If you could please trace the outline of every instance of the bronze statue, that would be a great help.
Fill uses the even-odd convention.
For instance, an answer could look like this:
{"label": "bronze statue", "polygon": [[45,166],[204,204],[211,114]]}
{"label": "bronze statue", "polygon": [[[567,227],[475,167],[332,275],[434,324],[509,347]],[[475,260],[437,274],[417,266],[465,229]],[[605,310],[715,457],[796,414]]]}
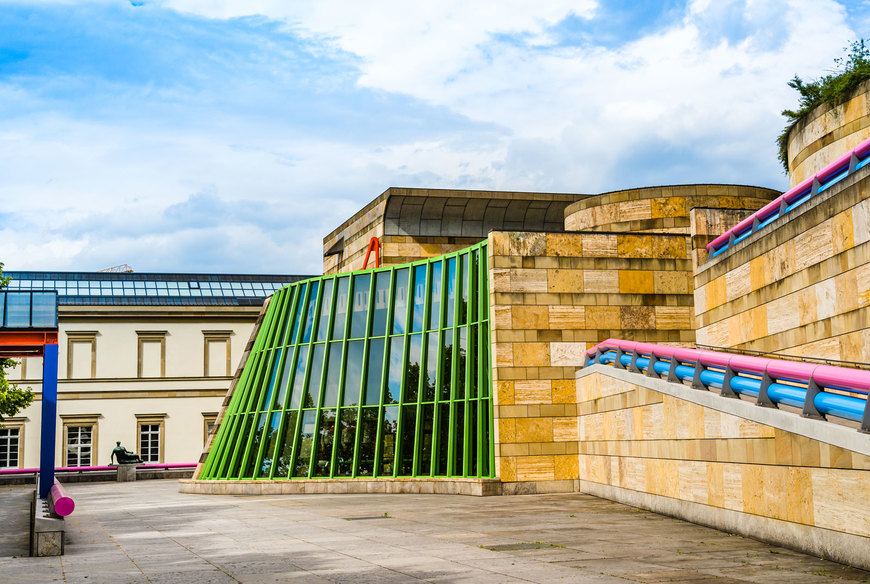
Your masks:
{"label": "bronze statue", "polygon": [[129,451],[122,447],[120,441],[116,441],[116,447],[112,450],[110,466],[114,464],[114,461],[117,457],[117,464],[136,464],[144,462],[136,453]]}

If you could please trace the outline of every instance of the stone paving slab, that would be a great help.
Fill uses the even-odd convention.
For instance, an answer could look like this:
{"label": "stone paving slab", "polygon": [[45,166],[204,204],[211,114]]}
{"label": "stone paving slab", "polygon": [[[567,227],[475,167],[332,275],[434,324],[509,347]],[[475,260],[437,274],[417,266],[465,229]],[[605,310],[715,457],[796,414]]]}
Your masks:
{"label": "stone paving slab", "polygon": [[579,493],[482,498],[444,495],[377,495],[208,496],[179,494],[176,480],[160,480],[126,483],[82,483],[67,486],[76,503],[76,512],[67,519],[66,555],[57,559],[20,557],[27,552],[27,524],[19,506],[29,495],[29,488],[0,486],[0,584],[41,584],[51,582],[99,584],[151,584],[202,583],[255,584],[394,583],[417,582],[482,584],[544,582],[612,584],[677,582],[683,584],[799,583],[870,582],[870,573]]}

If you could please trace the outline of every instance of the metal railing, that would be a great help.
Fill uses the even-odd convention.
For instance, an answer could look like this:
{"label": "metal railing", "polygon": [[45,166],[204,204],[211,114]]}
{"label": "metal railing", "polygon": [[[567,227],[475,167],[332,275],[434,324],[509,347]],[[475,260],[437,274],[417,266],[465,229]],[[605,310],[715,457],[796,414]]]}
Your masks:
{"label": "metal railing", "polygon": [[715,257],[792,210],[850,175],[870,162],[870,138],[833,162],[811,177],[787,191],[709,243],[706,247],[711,257]]}
{"label": "metal railing", "polygon": [[[58,467],[54,468],[56,473],[83,473],[99,471],[113,471],[117,469],[117,466],[110,466]],[[136,466],[137,469],[148,470],[154,470],[184,468],[194,468],[198,465],[195,463],[144,463]],[[38,474],[40,468],[6,468],[0,470],[0,475],[31,474]]]}
{"label": "metal railing", "polygon": [[867,396],[870,391],[870,371],[801,362],[789,361],[613,339],[608,339],[587,351],[584,366],[600,363],[657,378],[665,376],[668,381],[679,383],[689,381],[693,388],[707,390],[715,387],[726,397],[750,396],[755,398],[758,406],[775,407],[781,404],[801,409],[804,416],[821,419],[832,416],[860,423],[860,432],[870,432],[870,413]]}

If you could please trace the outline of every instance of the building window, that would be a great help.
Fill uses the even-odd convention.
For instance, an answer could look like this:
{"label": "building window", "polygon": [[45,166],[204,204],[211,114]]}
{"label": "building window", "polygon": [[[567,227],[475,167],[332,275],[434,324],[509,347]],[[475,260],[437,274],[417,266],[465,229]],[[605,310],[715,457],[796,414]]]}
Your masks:
{"label": "building window", "polygon": [[136,415],[137,421],[137,425],[138,447],[137,452],[144,462],[149,463],[158,463],[162,462],[164,421],[166,414],[147,414],[143,415]]}
{"label": "building window", "polygon": [[93,331],[67,332],[68,345],[67,346],[67,379],[87,379],[96,377],[96,340],[97,332]]}
{"label": "building window", "polygon": [[23,425],[12,425],[9,419],[4,421],[6,427],[0,428],[0,468],[19,468],[21,465],[23,440],[22,439]]}
{"label": "building window", "polygon": [[79,466],[92,466],[97,465],[97,454],[98,442],[97,438],[98,428],[97,419],[103,416],[99,414],[78,414],[70,415],[60,414],[63,424],[64,454],[63,465],[72,467]]}
{"label": "building window", "polygon": [[66,427],[66,458],[65,465],[70,467],[87,466],[92,466],[92,457],[94,426],[90,425],[71,425]]}
{"label": "building window", "polygon": [[215,412],[203,412],[203,443],[204,447],[207,444],[209,436],[212,432],[216,423],[217,413]]}
{"label": "building window", "polygon": [[203,330],[204,340],[204,376],[209,377],[227,377],[231,376],[231,347],[230,338],[234,331],[217,331]]}
{"label": "building window", "polygon": [[138,336],[138,354],[137,377],[141,378],[154,377],[165,377],[165,339],[168,331],[136,331]]}

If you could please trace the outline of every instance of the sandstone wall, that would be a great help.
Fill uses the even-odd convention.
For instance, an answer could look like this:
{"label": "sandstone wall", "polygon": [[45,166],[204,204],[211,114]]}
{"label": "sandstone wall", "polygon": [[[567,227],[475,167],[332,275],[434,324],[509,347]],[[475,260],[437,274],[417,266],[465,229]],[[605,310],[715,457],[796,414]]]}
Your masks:
{"label": "sandstone wall", "polygon": [[814,110],[789,133],[788,152],[790,186],[794,186],[811,176],[870,136],[870,81],[866,81],[859,86],[848,101],[834,107],[823,105]]}
{"label": "sandstone wall", "polygon": [[[577,382],[577,423],[580,490],[648,508],[857,565],[870,566],[870,477],[870,457],[846,447],[848,442],[863,443],[867,452],[866,437],[851,428],[833,427],[840,440],[819,440],[833,424],[796,418],[799,423],[823,426],[811,437],[783,430],[775,421],[795,415],[677,385],[607,368],[605,373],[579,372]],[[772,421],[770,425],[699,403],[702,397],[709,403],[765,416]],[[682,392],[688,400],[651,388],[658,383]]]}
{"label": "sandstone wall", "polygon": [[870,203],[867,191],[870,170],[866,167],[788,214],[701,267],[695,279],[695,309],[698,328],[696,341],[701,344],[795,355],[863,362],[870,362]]}
{"label": "sandstone wall", "polygon": [[489,250],[493,375],[496,427],[496,465],[506,493],[573,490],[577,472],[576,399],[574,385],[575,372],[587,347],[612,336],[672,344],[690,344],[695,340],[692,326],[691,265],[687,235],[590,233],[560,234],[512,232],[491,232]]}

